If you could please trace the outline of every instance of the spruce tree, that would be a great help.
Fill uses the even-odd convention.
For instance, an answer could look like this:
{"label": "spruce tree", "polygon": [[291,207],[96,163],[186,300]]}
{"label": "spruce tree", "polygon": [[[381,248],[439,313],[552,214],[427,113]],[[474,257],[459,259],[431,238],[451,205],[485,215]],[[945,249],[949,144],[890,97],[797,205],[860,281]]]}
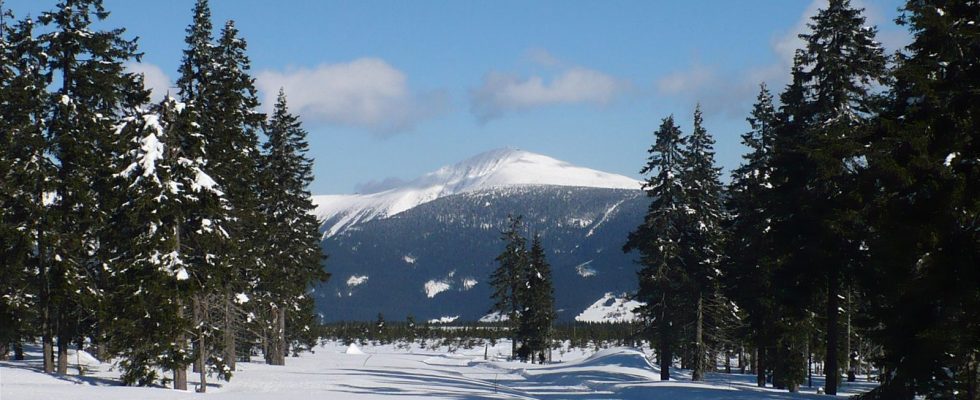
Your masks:
{"label": "spruce tree", "polygon": [[897,57],[893,88],[887,107],[873,131],[865,180],[870,193],[866,215],[872,227],[869,267],[859,274],[869,307],[867,324],[875,341],[882,346],[881,364],[885,372],[882,386],[865,397],[883,399],[941,398],[980,399],[980,333],[977,329],[980,314],[980,232],[978,225],[980,210],[980,139],[980,80],[977,18],[980,6],[974,2],[908,1],[899,22],[909,27],[914,41]]}
{"label": "spruce tree", "polygon": [[682,264],[682,242],[685,232],[687,191],[682,182],[685,139],[681,137],[681,132],[671,116],[664,119],[659,129],[655,132],[656,142],[649,150],[648,163],[639,172],[644,175],[650,174],[643,187],[651,201],[643,222],[631,233],[624,248],[626,252],[637,250],[640,254],[639,262],[643,268],[638,272],[639,288],[635,298],[646,304],[637,310],[647,325],[651,343],[656,343],[661,372],[661,380],[668,380],[682,318],[680,309],[686,277]]}
{"label": "spruce tree", "polygon": [[[39,328],[32,333],[42,337],[43,368],[47,372],[53,372],[52,328],[50,314],[50,291],[46,284],[50,270],[52,226],[49,217],[56,166],[50,158],[50,144],[45,136],[48,94],[46,90],[51,76],[44,71],[46,57],[34,36],[32,19],[24,19],[14,27],[3,30],[6,41],[4,82],[0,89],[4,93],[0,113],[0,122],[5,141],[3,153],[9,166],[4,177],[5,184],[4,209],[8,233],[5,259],[11,269],[11,284],[16,284],[14,277],[19,275],[26,279],[18,284],[37,298],[31,306],[31,322]],[[28,268],[26,276],[18,274],[19,266]],[[11,318],[19,318],[16,311]]]}
{"label": "spruce tree", "polygon": [[766,382],[765,371],[770,367],[766,355],[774,340],[773,326],[776,310],[771,253],[770,218],[771,163],[775,132],[778,122],[772,96],[763,83],[750,116],[746,119],[752,129],[742,135],[742,144],[750,150],[743,157],[743,163],[733,171],[729,186],[726,207],[729,217],[726,223],[726,255],[724,280],[727,295],[743,310],[748,328],[748,336],[755,348],[757,385],[764,388]]}
{"label": "spruce tree", "polygon": [[[55,166],[48,156],[49,145],[44,136],[44,121],[47,95],[46,88],[51,78],[41,70],[46,60],[33,33],[34,27],[32,19],[24,19],[12,26],[7,23],[14,18],[9,11],[0,9],[0,257],[4,260],[0,265],[0,273],[4,278],[0,284],[0,358],[7,354],[7,344],[14,343],[15,357],[23,357],[21,340],[32,340],[44,329],[31,329],[31,325],[43,328],[40,318],[49,298],[41,283],[48,268],[43,261],[49,253],[44,240],[49,230],[45,217],[47,210],[45,196],[51,189]],[[48,357],[44,366],[48,369],[54,368]]]}
{"label": "spruce tree", "polygon": [[243,316],[233,300],[247,292],[265,266],[262,249],[266,244],[264,232],[265,222],[259,209],[258,162],[260,157],[257,134],[266,118],[255,110],[259,105],[253,78],[249,76],[250,63],[246,53],[246,42],[238,36],[237,29],[232,21],[228,21],[222,31],[215,52],[218,71],[213,77],[213,102],[208,111],[213,128],[208,150],[212,163],[211,168],[217,180],[225,187],[232,217],[229,226],[233,246],[227,256],[228,269],[222,278],[222,293],[218,296],[222,306],[218,313],[222,319],[219,323],[222,336],[222,360],[229,370],[235,371],[236,349],[236,338]]}
{"label": "spruce tree", "polygon": [[151,111],[145,111],[125,121],[120,130],[131,131],[132,143],[125,159],[130,163],[118,175],[128,183],[123,187],[128,199],[115,215],[114,225],[132,239],[122,255],[123,261],[111,277],[113,289],[110,293],[115,315],[109,322],[112,352],[122,357],[123,383],[149,385],[157,380],[156,369],[161,368],[174,371],[175,388],[186,390],[186,367],[192,360],[186,348],[187,333],[192,327],[184,305],[191,301],[191,294],[202,289],[214,264],[214,256],[196,251],[200,242],[223,240],[222,200],[223,192],[205,171],[206,163],[203,150],[205,139],[194,127],[194,108],[168,97]]}
{"label": "spruce tree", "polygon": [[490,311],[501,316],[506,315],[510,328],[512,344],[512,357],[516,357],[518,342],[522,339],[518,333],[522,318],[523,301],[525,294],[524,280],[527,263],[527,253],[526,240],[522,235],[523,225],[521,216],[510,216],[508,220],[509,228],[501,233],[501,240],[505,242],[505,250],[496,257],[498,266],[490,277],[489,283],[492,289],[491,299],[495,301]]}
{"label": "spruce tree", "polygon": [[[863,228],[857,214],[862,204],[856,185],[856,175],[865,167],[862,128],[874,113],[872,85],[883,81],[885,58],[879,43],[875,41],[875,28],[866,27],[862,10],[853,8],[848,0],[831,0],[826,9],[821,9],[808,25],[809,32],[800,35],[806,46],[797,52],[793,73],[794,81],[784,94],[783,106],[787,111],[781,137],[776,144],[777,159],[774,173],[777,196],[783,196],[774,222],[776,253],[784,273],[784,282],[814,282],[820,286],[799,291],[812,296],[802,301],[802,308],[816,312],[815,305],[823,304],[827,381],[827,394],[836,394],[840,372],[838,358],[840,347],[839,297],[845,282],[864,257],[861,250]],[[815,301],[818,294],[823,301]]]}
{"label": "spruce tree", "polygon": [[[266,130],[267,140],[263,145],[265,152],[261,169],[261,207],[267,226],[266,264],[259,273],[255,291],[263,309],[255,311],[268,317],[258,323],[271,339],[267,345],[266,362],[275,365],[284,365],[289,338],[299,339],[303,330],[309,330],[309,324],[287,324],[287,321],[313,318],[312,302],[308,301],[310,285],[327,280],[327,276],[321,264],[323,257],[320,242],[319,224],[312,212],[314,208],[308,186],[313,180],[311,159],[307,158],[308,145],[306,141],[306,133],[297,117],[289,112],[284,91],[280,90],[274,110]],[[287,319],[287,310],[297,310],[301,315]]]}
{"label": "spruce tree", "polygon": [[46,124],[47,136],[51,138],[53,155],[58,159],[56,210],[51,219],[54,228],[52,266],[47,282],[52,291],[48,320],[51,325],[58,327],[58,374],[67,373],[67,352],[73,338],[94,335],[93,325],[103,305],[101,300],[104,265],[108,262],[106,242],[102,241],[104,222],[110,208],[114,204],[113,193],[108,190],[121,138],[115,132],[118,116],[125,111],[147,102],[148,93],[134,74],[124,72],[123,64],[138,57],[136,42],[122,38],[124,30],[92,31],[92,23],[106,19],[109,14],[99,0],[63,0],[57,4],[55,10],[43,13],[38,20],[49,28],[39,39],[47,58],[47,71],[60,77],[49,99],[49,117]]}
{"label": "spruce tree", "polygon": [[[231,188],[235,182],[226,182],[230,146],[227,132],[237,128],[233,126],[222,126],[222,116],[224,112],[232,112],[223,107],[218,88],[218,78],[223,66],[219,58],[217,47],[213,42],[211,15],[207,0],[198,0],[193,10],[193,19],[187,30],[186,43],[177,84],[181,101],[187,104],[193,104],[197,112],[193,121],[204,139],[203,152],[206,156],[209,176],[224,188]],[[196,328],[194,333],[195,371],[199,373],[201,380],[205,381],[209,367],[222,378],[229,378],[231,370],[225,367],[234,348],[226,343],[226,335],[222,335],[222,329],[230,325],[228,319],[231,306],[233,285],[240,285],[241,281],[235,262],[240,259],[236,251],[240,238],[236,229],[236,203],[226,192],[226,202],[222,208],[228,236],[224,240],[201,241],[193,252],[215,256],[215,265],[201,283],[200,290],[195,291],[188,307]],[[224,329],[224,333],[233,333],[233,329]]]}
{"label": "spruce tree", "polygon": [[552,334],[552,325],[556,317],[556,312],[554,306],[554,291],[551,279],[551,268],[547,261],[545,252],[540,235],[534,235],[528,257],[524,280],[526,289],[526,297],[520,322],[520,336],[524,338],[532,362],[536,359],[542,362],[546,359],[544,353],[550,349]]}
{"label": "spruce tree", "polygon": [[[726,302],[720,299],[720,264],[723,248],[721,225],[724,217],[722,206],[722,186],[719,179],[720,170],[714,163],[714,140],[704,127],[702,114],[699,105],[695,109],[693,131],[686,141],[686,145],[683,149],[681,183],[685,190],[684,205],[686,216],[682,230],[681,262],[688,284],[686,299],[692,305],[694,328],[691,350],[693,356],[692,380],[698,381],[703,380],[708,358],[704,335],[705,314],[710,313],[709,321],[718,321],[724,312]],[[710,326],[711,331],[718,327]]]}

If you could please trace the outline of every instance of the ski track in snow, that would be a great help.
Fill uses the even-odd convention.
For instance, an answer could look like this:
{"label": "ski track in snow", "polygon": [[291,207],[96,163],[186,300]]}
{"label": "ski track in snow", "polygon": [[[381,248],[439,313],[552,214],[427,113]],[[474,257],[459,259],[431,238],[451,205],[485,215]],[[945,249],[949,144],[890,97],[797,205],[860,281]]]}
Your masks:
{"label": "ski track in snow", "polygon": [[[614,348],[595,352],[564,348],[553,353],[555,364],[536,365],[505,361],[510,349],[510,341],[502,340],[492,347],[460,348],[449,354],[446,348],[421,348],[417,345],[347,346],[340,342],[330,342],[298,357],[287,357],[285,366],[271,366],[256,362],[240,362],[231,383],[210,378],[205,396],[191,392],[198,383],[197,374],[188,373],[190,392],[181,392],[159,387],[118,387],[118,370],[112,371],[112,364],[99,362],[84,352],[78,355],[87,372],[85,377],[77,376],[75,368],[76,353],[71,351],[70,376],[58,377],[40,372],[40,356],[36,347],[28,347],[28,361],[0,361],[0,398],[25,400],[46,399],[72,400],[77,399],[117,400],[126,399],[246,399],[305,400],[315,398],[346,399],[598,399],[666,399],[689,400],[716,399],[827,399],[814,394],[815,388],[824,382],[815,376],[814,388],[803,387],[800,393],[793,394],[778,390],[756,388],[753,374],[709,373],[705,382],[693,383],[687,370],[673,370],[671,375],[678,380],[659,382],[659,369],[648,361],[649,350]],[[843,382],[840,396],[851,395],[871,389],[873,384]],[[485,350],[490,360],[483,360]]]}
{"label": "ski track in snow", "polygon": [[586,237],[591,237],[594,233],[596,229],[600,226],[608,219],[612,212],[626,200],[621,200],[613,205],[605,211],[602,217],[595,225],[591,227],[589,231],[586,235]]}

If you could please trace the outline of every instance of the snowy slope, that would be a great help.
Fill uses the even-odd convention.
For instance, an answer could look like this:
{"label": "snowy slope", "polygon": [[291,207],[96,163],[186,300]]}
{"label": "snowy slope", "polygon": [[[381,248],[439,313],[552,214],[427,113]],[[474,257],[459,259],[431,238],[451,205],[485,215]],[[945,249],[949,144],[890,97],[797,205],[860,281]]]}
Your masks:
{"label": "snowy slope", "polygon": [[348,195],[328,195],[314,196],[317,217],[325,223],[324,230],[327,237],[335,235],[356,224],[374,219],[388,217],[443,197],[461,193],[473,192],[491,188],[528,185],[544,185],[628,189],[640,189],[640,182],[631,178],[577,166],[546,156],[521,150],[505,148],[486,152],[461,162],[424,175],[399,187],[376,193]]}
{"label": "snowy slope", "polygon": [[[688,400],[721,399],[743,400],[762,399],[780,400],[838,398],[831,396],[815,396],[815,388],[823,385],[823,377],[816,376],[813,388],[805,386],[797,393],[755,387],[755,374],[708,373],[704,382],[690,382],[690,370],[673,369],[671,381],[659,381],[659,368],[648,361],[649,349],[610,348],[593,353],[591,349],[562,347],[553,353],[555,364],[536,365],[505,361],[510,352],[510,341],[501,340],[492,346],[478,345],[470,349],[457,346],[450,354],[446,348],[431,342],[424,349],[411,344],[408,350],[398,344],[359,347],[332,341],[316,348],[315,352],[288,358],[285,366],[272,366],[254,362],[240,362],[232,380],[228,382],[211,379],[205,395],[191,392],[198,385],[197,374],[188,374],[190,391],[184,392],[158,387],[124,387],[118,385],[119,371],[110,363],[89,364],[85,376],[77,376],[73,361],[69,376],[58,377],[40,372],[40,356],[29,348],[28,361],[0,361],[0,399],[37,400],[209,399],[261,400],[350,399],[376,400],[389,399],[409,400],[546,399],[665,399]],[[876,384],[864,382],[842,383],[841,397],[849,396],[871,390]]]}
{"label": "snowy slope", "polygon": [[644,304],[635,300],[628,300],[625,295],[616,296],[611,293],[606,294],[577,316],[575,320],[581,322],[629,322],[639,319],[633,310]]}

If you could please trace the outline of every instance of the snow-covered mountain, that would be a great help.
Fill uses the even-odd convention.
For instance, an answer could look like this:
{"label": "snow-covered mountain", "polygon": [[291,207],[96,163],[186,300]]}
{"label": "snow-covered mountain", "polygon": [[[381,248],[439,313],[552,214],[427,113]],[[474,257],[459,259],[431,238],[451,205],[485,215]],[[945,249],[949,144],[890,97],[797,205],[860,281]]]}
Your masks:
{"label": "snow-covered mountain", "polygon": [[485,152],[451,166],[446,166],[397,187],[376,193],[347,195],[328,195],[314,196],[317,217],[324,222],[323,230],[326,237],[333,236],[357,224],[376,219],[389,217],[429,202],[456,194],[476,192],[494,188],[517,186],[562,186],[619,189],[639,189],[641,182],[628,177],[577,166],[543,155],[511,148],[505,148]]}
{"label": "snow-covered mountain", "polygon": [[496,264],[495,257],[503,250],[499,234],[507,225],[509,215],[523,215],[527,232],[541,235],[552,269],[558,318],[568,322],[593,305],[585,316],[595,320],[624,318],[629,304],[607,304],[606,294],[633,291],[636,284],[634,254],[624,254],[622,248],[629,231],[641,223],[649,201],[635,179],[576,166],[546,156],[509,148],[487,152],[425,175],[403,185],[376,193],[341,196],[317,196],[317,213],[323,224],[323,251],[330,256],[325,266],[334,278],[316,288],[317,305],[325,320],[372,320],[380,313],[394,319],[411,315],[420,320],[445,320],[478,321],[491,307],[488,279]]}

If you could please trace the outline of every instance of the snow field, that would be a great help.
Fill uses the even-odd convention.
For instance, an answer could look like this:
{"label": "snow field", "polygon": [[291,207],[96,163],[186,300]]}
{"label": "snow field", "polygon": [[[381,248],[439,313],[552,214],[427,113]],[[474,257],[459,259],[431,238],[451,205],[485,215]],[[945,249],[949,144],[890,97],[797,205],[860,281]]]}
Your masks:
{"label": "snow field", "polygon": [[[258,362],[241,363],[231,382],[210,380],[207,394],[176,391],[164,388],[118,387],[118,373],[111,364],[99,362],[85,353],[71,353],[72,365],[69,377],[56,377],[39,372],[40,360],[35,348],[28,352],[28,361],[0,362],[0,400],[71,399],[115,400],[120,399],[281,399],[285,400],[318,398],[341,399],[579,399],[785,399],[828,398],[814,394],[816,386],[823,383],[815,379],[815,387],[796,394],[754,387],[754,375],[710,373],[706,382],[692,383],[686,370],[671,371],[678,380],[659,382],[659,369],[648,360],[649,351],[614,347],[602,350],[562,348],[553,352],[554,364],[538,365],[507,361],[511,343],[502,341],[493,346],[478,346],[470,349],[422,348],[417,344],[353,345],[332,341],[315,348],[314,352],[287,359],[287,366],[270,366]],[[845,396],[869,390],[874,384],[845,383],[840,395]],[[77,377],[74,361],[77,357],[88,371],[85,377]],[[197,384],[196,374],[189,374],[191,389]]]}

